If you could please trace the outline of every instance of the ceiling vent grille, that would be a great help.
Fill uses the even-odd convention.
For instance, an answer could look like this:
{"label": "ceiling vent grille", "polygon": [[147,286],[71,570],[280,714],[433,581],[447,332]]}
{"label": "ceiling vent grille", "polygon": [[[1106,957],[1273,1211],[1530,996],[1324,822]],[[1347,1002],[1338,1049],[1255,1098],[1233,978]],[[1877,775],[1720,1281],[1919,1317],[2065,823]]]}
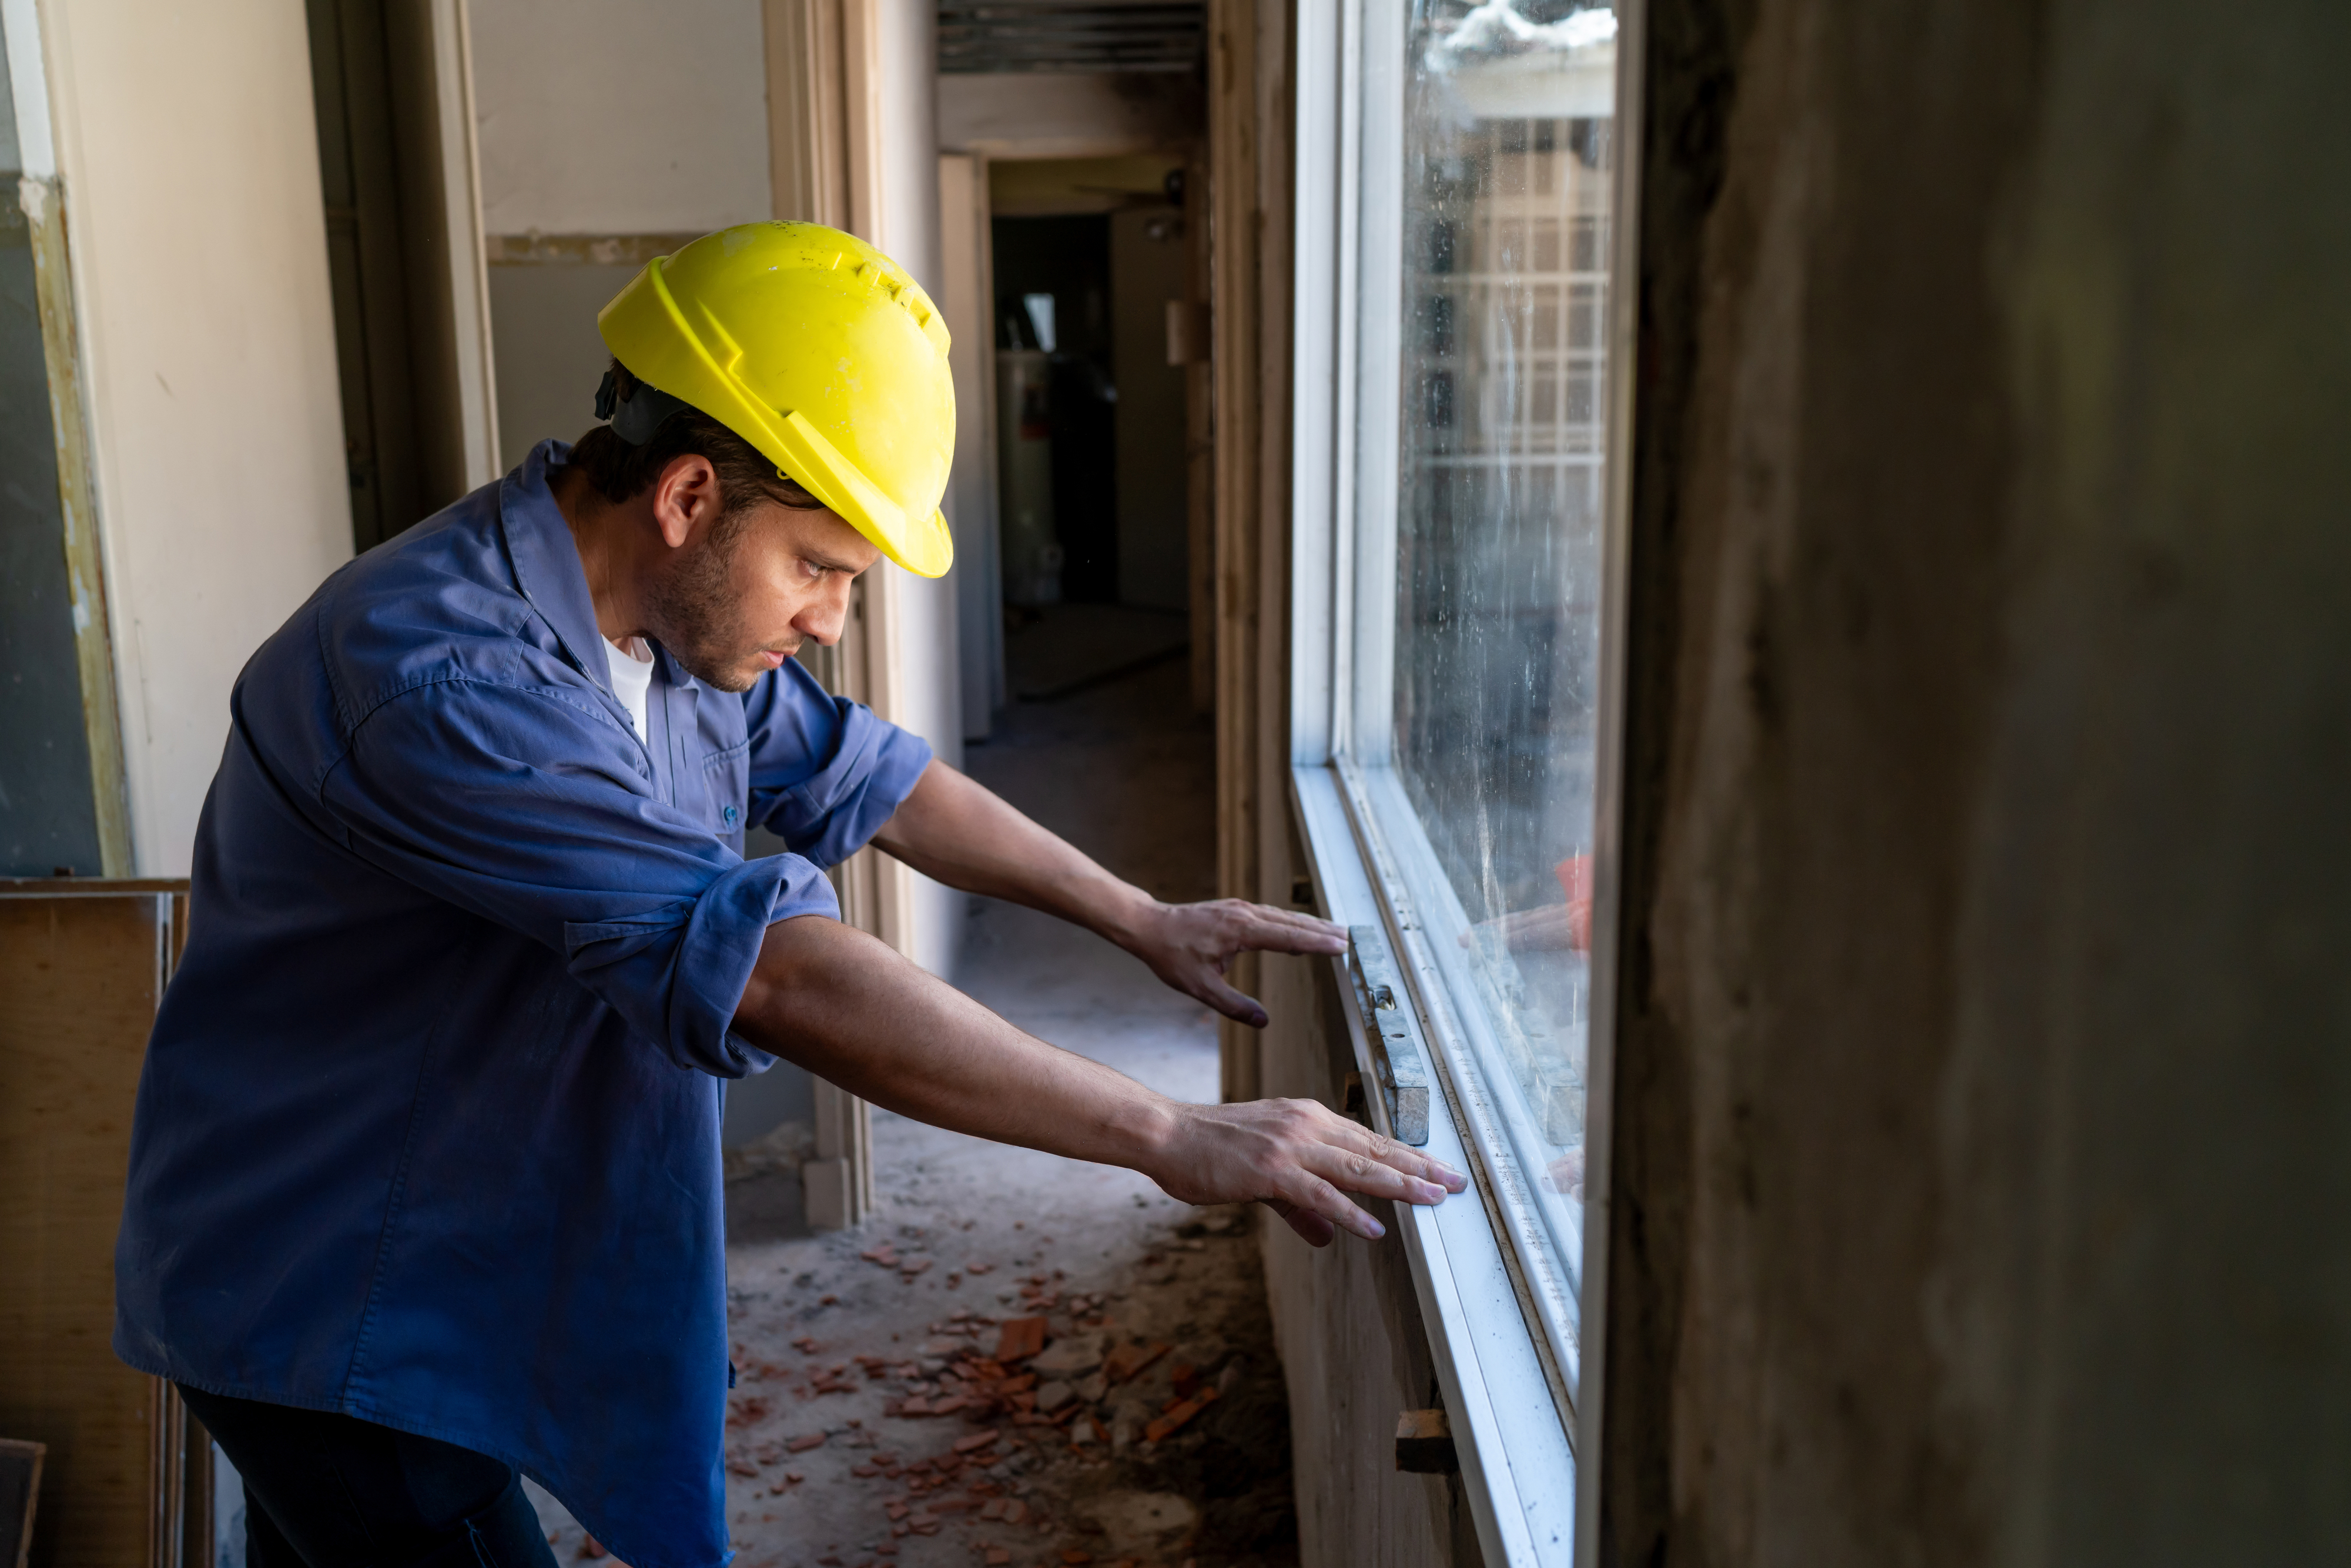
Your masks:
{"label": "ceiling vent grille", "polygon": [[1205,5],[1194,0],[940,0],[937,32],[939,69],[950,73],[1048,71],[1188,71],[1198,68],[1204,57]]}

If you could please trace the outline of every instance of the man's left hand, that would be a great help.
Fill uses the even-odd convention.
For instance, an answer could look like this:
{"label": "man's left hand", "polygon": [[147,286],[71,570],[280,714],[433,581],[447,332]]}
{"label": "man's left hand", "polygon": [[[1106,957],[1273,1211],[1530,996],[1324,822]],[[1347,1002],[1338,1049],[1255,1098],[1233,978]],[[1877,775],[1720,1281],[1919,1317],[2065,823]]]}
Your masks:
{"label": "man's left hand", "polygon": [[1172,904],[1155,902],[1121,925],[1115,938],[1170,987],[1196,998],[1228,1017],[1259,1029],[1268,1025],[1268,1015],[1260,1004],[1225,981],[1228,962],[1240,953],[1253,951],[1329,956],[1345,952],[1348,941],[1344,927],[1311,915],[1231,898],[1200,903]]}

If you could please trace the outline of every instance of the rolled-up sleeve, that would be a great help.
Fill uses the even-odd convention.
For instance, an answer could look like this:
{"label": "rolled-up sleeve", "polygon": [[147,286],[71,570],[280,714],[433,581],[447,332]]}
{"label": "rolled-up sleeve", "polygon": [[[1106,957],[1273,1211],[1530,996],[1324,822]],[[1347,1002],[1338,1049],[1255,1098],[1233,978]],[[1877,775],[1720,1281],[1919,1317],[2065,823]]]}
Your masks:
{"label": "rolled-up sleeve", "polygon": [[819,866],[796,852],[746,862],[697,822],[659,800],[640,770],[634,738],[570,693],[457,678],[426,685],[382,704],[354,729],[348,752],[320,784],[319,799],[354,853],[423,891],[544,944],[562,956],[570,974],[681,1066],[731,1078],[764,1068],[769,1060],[727,1034],[768,925],[799,915],[839,915],[834,894]]}
{"label": "rolled-up sleeve", "polygon": [[852,701],[832,696],[796,661],[789,661],[743,695],[749,754],[750,821],[781,837],[794,852],[821,867],[837,864],[861,847],[888,821],[916,783],[934,755],[926,742]]}

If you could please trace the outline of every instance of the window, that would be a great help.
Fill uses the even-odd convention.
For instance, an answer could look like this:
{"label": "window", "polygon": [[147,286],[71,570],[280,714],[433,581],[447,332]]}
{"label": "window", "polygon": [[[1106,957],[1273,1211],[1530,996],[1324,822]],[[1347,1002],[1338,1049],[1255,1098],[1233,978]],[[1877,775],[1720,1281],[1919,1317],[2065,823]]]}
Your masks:
{"label": "window", "polygon": [[[1465,1228],[1441,1248],[1461,1293],[1460,1319],[1431,1333],[1484,1336],[1457,1375],[1544,1382],[1562,1469],[1578,1395],[1595,880],[1610,816],[1608,664],[1611,455],[1618,435],[1611,382],[1618,17],[1586,0],[1343,0],[1300,34],[1298,298],[1293,749],[1301,819],[1333,913],[1385,944],[1445,1110],[1431,1112],[1433,1150],[1457,1137],[1484,1207],[1479,1220],[1507,1296],[1474,1288],[1479,1237]],[[1509,1456],[1493,1507],[1506,1557],[1565,1561],[1556,1514],[1546,1521],[1526,1446],[1539,1436],[1510,1414],[1532,1403],[1515,1386],[1471,1441]]]}

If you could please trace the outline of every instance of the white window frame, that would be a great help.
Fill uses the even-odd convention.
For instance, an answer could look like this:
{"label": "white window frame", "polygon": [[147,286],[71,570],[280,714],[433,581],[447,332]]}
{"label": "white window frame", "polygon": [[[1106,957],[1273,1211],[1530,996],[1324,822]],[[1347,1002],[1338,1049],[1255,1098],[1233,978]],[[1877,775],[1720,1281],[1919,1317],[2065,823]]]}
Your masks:
{"label": "white window frame", "polygon": [[[1398,472],[1396,443],[1359,438],[1359,431],[1399,430],[1403,337],[1404,100],[1407,8],[1393,0],[1298,0],[1297,32],[1290,734],[1293,803],[1322,904],[1330,918],[1382,933],[1407,995],[1403,1021],[1431,1071],[1428,1153],[1471,1174],[1469,1192],[1434,1209],[1398,1206],[1397,1218],[1486,1562],[1562,1567],[1596,1561],[1596,1467],[1574,1463],[1598,1447],[1607,1228],[1609,1121],[1615,1010],[1626,519],[1637,177],[1638,85],[1643,19],[1639,0],[1619,0],[1611,277],[1607,305],[1608,383],[1583,1243],[1580,1286],[1562,1315],[1555,1260],[1502,1124],[1511,1109],[1489,1090],[1464,1025],[1483,1029],[1480,1014],[1427,934],[1412,892],[1442,905],[1425,913],[1439,932],[1463,918],[1391,765]],[[1375,1124],[1389,1130],[1370,1037],[1353,1005],[1345,1021]],[[1340,996],[1356,994],[1344,959],[1338,960]]]}

